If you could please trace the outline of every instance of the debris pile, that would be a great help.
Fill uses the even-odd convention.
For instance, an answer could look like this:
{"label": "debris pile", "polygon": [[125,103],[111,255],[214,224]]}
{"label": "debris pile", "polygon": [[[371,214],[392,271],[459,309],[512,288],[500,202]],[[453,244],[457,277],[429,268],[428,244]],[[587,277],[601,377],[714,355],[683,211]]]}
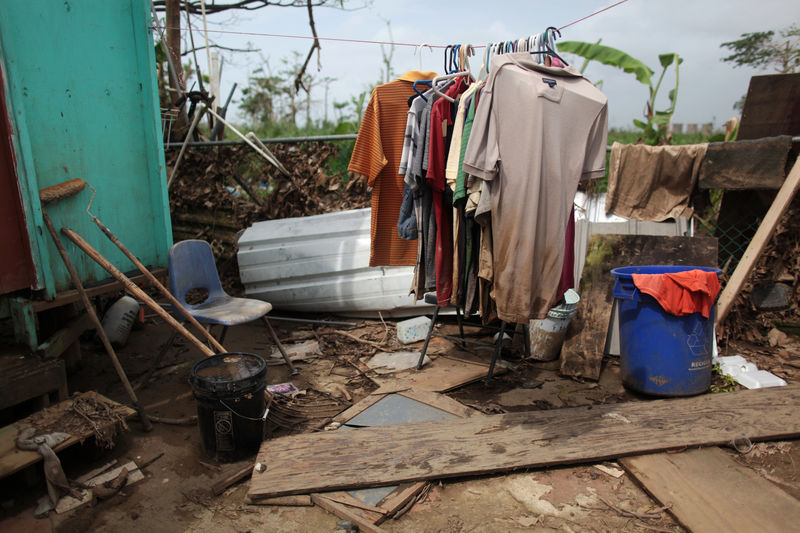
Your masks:
{"label": "debris pile", "polygon": [[800,196],[797,196],[783,215],[770,241],[765,248],[724,322],[721,339],[728,352],[746,354],[749,360],[785,379],[800,378],[800,352],[796,341],[792,341],[800,331],[800,307],[798,303],[800,271]]}
{"label": "debris pile", "polygon": [[[347,151],[344,144],[308,143],[304,144],[272,144],[269,149],[291,174],[287,177],[246,146],[187,149],[169,192],[174,240],[201,239],[211,243],[225,288],[236,293],[240,292],[236,259],[236,243],[241,231],[258,221],[314,215],[370,206],[370,197],[363,179],[350,179],[345,171]],[[165,153],[169,175],[180,150],[172,149]]]}
{"label": "debris pile", "polygon": [[37,435],[50,433],[57,431],[84,438],[89,435],[94,435],[98,445],[107,448],[113,447],[115,438],[119,431],[128,429],[126,418],[130,413],[129,409],[119,404],[112,402],[93,392],[75,393],[69,401],[36,412],[27,419],[28,423],[35,428]]}

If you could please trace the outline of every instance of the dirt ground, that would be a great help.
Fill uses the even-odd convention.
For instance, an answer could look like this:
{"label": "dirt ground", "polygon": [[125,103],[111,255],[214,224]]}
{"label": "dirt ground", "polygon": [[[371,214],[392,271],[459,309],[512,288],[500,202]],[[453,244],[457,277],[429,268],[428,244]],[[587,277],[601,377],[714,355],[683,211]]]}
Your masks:
{"label": "dirt ground", "polygon": [[[209,488],[231,465],[217,463],[203,453],[198,426],[154,424],[154,431],[145,434],[135,417],[129,420],[130,431],[121,433],[113,449],[99,449],[90,439],[59,454],[68,477],[74,478],[113,459],[142,464],[156,458],[144,471],[147,477],[104,502],[38,520],[32,516],[36,500],[46,493],[40,464],[0,482],[0,531],[47,532],[121,531],[318,532],[334,532],[339,518],[317,507],[286,507],[245,504],[247,481],[236,484],[215,498]],[[678,523],[626,475],[617,464],[605,462],[606,472],[591,464],[561,468],[533,469],[502,475],[435,481],[428,492],[401,517],[380,525],[385,531],[457,533],[475,531],[684,531]],[[549,409],[581,405],[647,400],[622,388],[618,363],[608,360],[599,383],[574,381],[559,377],[553,364],[513,360],[513,353],[507,358],[517,367],[489,383],[477,382],[448,393],[452,398],[487,413]],[[299,388],[313,388],[355,403],[377,387],[348,361],[354,355],[367,356],[377,350],[373,344],[358,342],[331,331],[340,329],[377,344],[395,344],[393,324],[379,321],[357,321],[358,327],[317,326],[277,321],[273,323],[285,344],[312,339],[319,341],[321,355],[313,360],[296,363],[301,373],[293,379],[279,359],[269,359],[268,384],[291,381]],[[159,362],[155,358],[171,332],[165,325],[150,318],[141,328],[133,331],[127,346],[119,351],[121,362],[135,386],[141,402],[155,416],[179,418],[196,414],[188,380],[190,365],[204,356],[180,339]],[[760,473],[794,496],[800,498],[800,447],[794,442],[757,443],[746,455],[729,450],[736,460]],[[90,340],[84,341],[81,366],[70,375],[70,392],[94,390],[122,403],[128,400],[103,350]],[[227,350],[269,355],[273,347],[262,324],[251,324],[230,329],[225,343]],[[432,356],[455,349],[445,338],[432,341]],[[291,431],[279,428],[272,433],[273,438]],[[149,382],[144,379],[152,366],[157,367]],[[477,353],[488,360],[488,353]]]}

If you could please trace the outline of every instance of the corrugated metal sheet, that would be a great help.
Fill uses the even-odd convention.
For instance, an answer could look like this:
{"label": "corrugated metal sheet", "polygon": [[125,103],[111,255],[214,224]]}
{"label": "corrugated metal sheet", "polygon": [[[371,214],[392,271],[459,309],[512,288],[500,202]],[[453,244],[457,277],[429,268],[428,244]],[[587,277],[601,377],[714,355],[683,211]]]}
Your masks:
{"label": "corrugated metal sheet", "polygon": [[398,316],[430,312],[431,307],[414,301],[408,293],[413,279],[413,267],[369,267],[370,231],[370,208],[321,215],[259,222],[247,229],[238,241],[238,261],[241,279],[248,296],[268,301],[277,309],[310,312],[331,312],[361,315],[374,315],[378,312]]}

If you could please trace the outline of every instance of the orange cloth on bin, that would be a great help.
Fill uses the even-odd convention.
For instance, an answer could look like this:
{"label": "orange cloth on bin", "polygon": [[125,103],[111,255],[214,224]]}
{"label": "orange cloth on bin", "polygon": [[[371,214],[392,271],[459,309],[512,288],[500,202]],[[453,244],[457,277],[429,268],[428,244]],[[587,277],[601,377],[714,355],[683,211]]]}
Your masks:
{"label": "orange cloth on bin", "polygon": [[710,311],[720,290],[720,286],[716,272],[695,269],[681,272],[654,274],[632,274],[634,285],[642,292],[651,296],[656,299],[665,311],[676,316],[681,316],[699,312],[708,320]]}

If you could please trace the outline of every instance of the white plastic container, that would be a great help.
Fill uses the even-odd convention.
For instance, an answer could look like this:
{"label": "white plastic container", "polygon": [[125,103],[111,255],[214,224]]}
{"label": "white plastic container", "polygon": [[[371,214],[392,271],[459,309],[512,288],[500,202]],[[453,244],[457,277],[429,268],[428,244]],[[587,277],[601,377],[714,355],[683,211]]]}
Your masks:
{"label": "white plastic container", "polygon": [[541,361],[552,361],[559,357],[562,345],[565,338],[567,329],[572,318],[575,314],[580,297],[573,289],[568,289],[564,295],[564,303],[551,309],[545,319],[531,320],[529,324],[530,346],[531,359]]}
{"label": "white plastic container", "polygon": [[407,344],[423,340],[426,338],[428,331],[430,327],[431,321],[427,316],[422,316],[398,322],[396,327],[398,340],[403,344]]}
{"label": "white plastic container", "polygon": [[123,296],[108,309],[103,318],[102,323],[103,328],[110,342],[113,346],[120,347],[126,344],[134,322],[136,320],[140,307],[138,301],[129,296]]}

